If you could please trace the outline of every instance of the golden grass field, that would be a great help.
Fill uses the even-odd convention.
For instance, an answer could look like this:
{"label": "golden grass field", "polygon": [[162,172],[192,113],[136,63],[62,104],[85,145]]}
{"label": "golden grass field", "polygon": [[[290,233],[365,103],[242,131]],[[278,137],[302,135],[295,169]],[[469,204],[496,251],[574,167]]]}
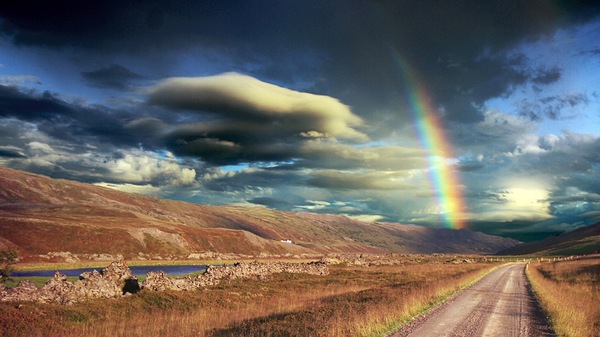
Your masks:
{"label": "golden grass field", "polygon": [[574,337],[595,337],[600,336],[600,255],[596,255],[569,260],[549,260],[538,262],[533,262],[528,265],[527,274],[535,292],[542,305],[549,315],[554,329],[559,336]]}
{"label": "golden grass field", "polygon": [[69,306],[50,304],[16,303],[0,303],[0,336],[25,336],[142,336],[146,337],[191,336],[381,336],[392,331],[415,316],[481,276],[498,265],[492,263],[444,264],[436,261],[393,266],[377,266],[366,267],[330,265],[330,276],[321,276],[282,273],[270,276],[268,280],[240,279],[213,287],[190,292],[158,292],[142,291],[135,295],[117,300],[96,300]]}

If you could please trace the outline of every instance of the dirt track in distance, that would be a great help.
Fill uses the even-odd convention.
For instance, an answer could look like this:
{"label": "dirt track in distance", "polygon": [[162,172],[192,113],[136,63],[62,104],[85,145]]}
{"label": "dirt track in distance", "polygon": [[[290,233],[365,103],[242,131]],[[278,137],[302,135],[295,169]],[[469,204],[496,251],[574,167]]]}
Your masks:
{"label": "dirt track in distance", "polygon": [[478,337],[483,336],[521,337],[526,336],[556,336],[545,318],[538,304],[529,287],[525,274],[525,263],[503,266],[487,275],[477,283],[452,297],[447,301],[424,315],[417,318],[388,337],[414,337],[445,336],[449,337],[468,336]]}

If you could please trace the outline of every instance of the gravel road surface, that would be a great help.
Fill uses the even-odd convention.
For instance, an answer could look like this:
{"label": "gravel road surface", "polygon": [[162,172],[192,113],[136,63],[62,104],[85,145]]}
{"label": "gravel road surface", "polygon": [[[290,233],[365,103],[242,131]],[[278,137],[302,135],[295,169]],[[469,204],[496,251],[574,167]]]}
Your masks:
{"label": "gravel road surface", "polygon": [[447,301],[422,316],[421,316],[388,337],[403,337],[407,336],[422,337],[434,337],[483,336],[519,337],[532,336],[555,336],[530,289],[525,274],[525,263],[505,265],[489,274],[472,286],[453,296]]}

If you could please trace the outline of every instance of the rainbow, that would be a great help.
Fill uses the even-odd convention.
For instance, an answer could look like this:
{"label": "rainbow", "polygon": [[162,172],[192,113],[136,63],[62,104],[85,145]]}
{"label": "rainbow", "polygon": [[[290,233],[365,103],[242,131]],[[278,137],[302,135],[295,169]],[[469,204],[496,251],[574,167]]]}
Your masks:
{"label": "rainbow", "polygon": [[449,164],[449,160],[454,158],[451,144],[445,134],[440,119],[431,103],[431,99],[426,87],[419,79],[409,66],[407,62],[394,50],[393,54],[401,74],[403,84],[407,88],[409,109],[416,124],[416,131],[421,145],[428,150],[428,178],[438,206],[440,219],[447,228],[458,229],[465,228],[466,224],[465,220],[467,206],[462,194],[462,184],[457,170]]}

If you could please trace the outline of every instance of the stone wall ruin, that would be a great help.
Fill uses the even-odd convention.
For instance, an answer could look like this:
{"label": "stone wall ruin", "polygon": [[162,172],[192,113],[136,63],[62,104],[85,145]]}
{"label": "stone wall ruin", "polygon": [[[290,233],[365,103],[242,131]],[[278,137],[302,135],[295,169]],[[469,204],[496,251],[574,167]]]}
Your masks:
{"label": "stone wall ruin", "polygon": [[162,291],[166,290],[189,291],[216,285],[223,281],[230,281],[235,279],[255,277],[262,280],[274,273],[301,273],[317,275],[327,275],[329,272],[326,264],[322,262],[298,263],[270,262],[266,263],[254,262],[239,262],[231,266],[209,266],[203,274],[193,277],[175,278],[169,277],[163,272],[149,272],[141,285],[123,261],[114,261],[100,272],[96,270],[89,272],[81,273],[79,281],[69,282],[66,276],[58,272],[40,288],[28,280],[22,281],[14,288],[8,288],[0,283],[0,302],[20,302],[57,303],[68,305],[96,298],[120,298],[137,292],[143,289],[150,291]]}

